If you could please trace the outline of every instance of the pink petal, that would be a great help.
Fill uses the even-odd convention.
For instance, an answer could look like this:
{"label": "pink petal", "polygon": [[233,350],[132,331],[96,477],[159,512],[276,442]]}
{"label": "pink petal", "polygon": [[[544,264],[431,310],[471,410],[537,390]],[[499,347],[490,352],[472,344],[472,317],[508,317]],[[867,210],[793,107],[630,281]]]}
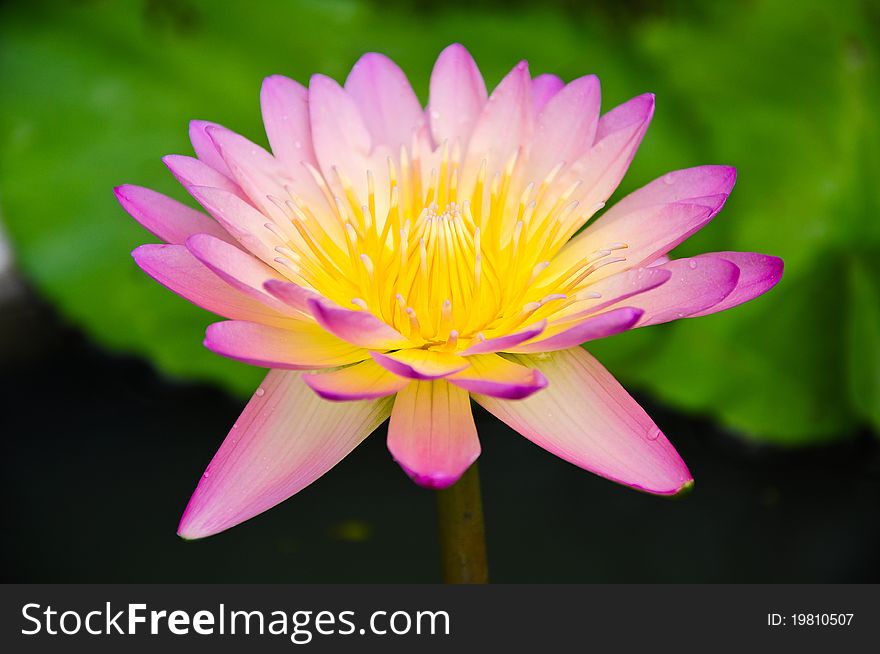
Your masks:
{"label": "pink petal", "polygon": [[626,304],[641,308],[644,312],[637,326],[648,326],[687,317],[715,306],[730,294],[736,286],[740,273],[736,265],[722,258],[704,256],[690,259],[677,259],[658,267],[672,272],[670,280],[661,286],[627,299]]}
{"label": "pink petal", "polygon": [[239,291],[282,314],[296,315],[289,306],[263,290],[267,280],[277,280],[281,279],[275,270],[264,264],[258,259],[232,245],[206,234],[196,234],[186,240],[186,247],[197,259],[225,282]]}
{"label": "pink petal", "polygon": [[390,326],[367,311],[344,309],[326,300],[318,298],[309,298],[307,304],[311,313],[320,325],[343,340],[358,346],[373,349],[393,349],[409,346],[410,342]]}
{"label": "pink petal", "polygon": [[231,173],[207,131],[208,128],[220,127],[218,124],[206,121],[196,120],[192,120],[189,125],[189,136],[195,152],[199,160],[219,173],[227,177],[231,178]]}
{"label": "pink petal", "polygon": [[288,328],[278,328],[252,322],[234,320],[215,323],[208,326],[204,345],[214,353],[257,366],[290,369],[314,369],[332,367],[354,363],[365,359],[368,355],[366,350],[352,346],[325,332],[316,324],[299,321]]}
{"label": "pink petal", "polygon": [[671,172],[635,191],[617,203],[569,244],[584,242],[585,246],[601,242],[623,241],[630,245],[623,253],[630,265],[645,265],[676,246],[700,229],[720,211],[733,188],[736,178],[736,169],[726,166],[702,166]]}
{"label": "pink petal", "polygon": [[624,268],[638,267],[650,264],[700,229],[720,211],[735,184],[736,170],[725,166],[702,166],[669,173],[632,193],[613,206],[566,245],[552,262],[551,268],[564,270],[578,260],[612,243],[625,243],[627,248],[617,252],[626,258],[625,262],[604,267],[591,276],[591,280],[598,280]]}
{"label": "pink petal", "polygon": [[654,109],[654,97],[651,93],[637,97],[617,107],[600,117],[597,128],[595,144],[566,170],[556,183],[562,191],[574,182],[581,182],[572,198],[578,200],[584,209],[591,209],[608,200],[622,179],[639,146],[652,118]]}
{"label": "pink petal", "polygon": [[553,96],[538,117],[529,162],[528,180],[540,181],[558,164],[564,162],[574,162],[593,145],[599,120],[601,93],[599,81],[594,74],[573,81]]}
{"label": "pink petal", "polygon": [[331,469],[389,416],[391,400],[334,404],[320,399],[302,382],[301,373],[274,370],[269,372],[263,383],[248,404],[208,466],[187,506],[180,523],[177,534],[186,539],[204,538],[230,528],[263,512],[297,493]]}
{"label": "pink petal", "polygon": [[547,352],[571,348],[586,342],[614,335],[632,328],[639,320],[643,310],[631,307],[621,307],[602,313],[590,316],[578,321],[565,321],[555,324],[551,323],[538,339],[512,348],[508,348],[507,352],[526,353],[534,353]]}
{"label": "pink petal", "polygon": [[581,293],[584,298],[575,302],[561,311],[553,314],[553,318],[559,317],[568,320],[574,320],[590,315],[657,287],[667,282],[672,277],[672,271],[662,268],[659,263],[658,266],[631,269],[605,278],[587,286]]}
{"label": "pink petal", "polygon": [[563,88],[565,84],[558,76],[551,74],[543,74],[536,77],[532,80],[532,95],[535,115],[538,115],[551,98]]}
{"label": "pink petal", "polygon": [[182,244],[192,233],[207,233],[228,241],[232,240],[229,234],[218,224],[208,216],[158,192],[143,187],[131,185],[122,185],[114,189],[117,199],[126,211],[148,230],[164,241],[175,244]]}
{"label": "pink petal", "polygon": [[534,118],[531,94],[531,80],[526,62],[520,62],[496,87],[482,111],[473,129],[464,162],[462,189],[467,193],[472,187],[484,159],[487,163],[487,179],[491,180],[493,175],[504,167],[511,156],[521,147],[528,143],[534,128]]}
{"label": "pink petal", "polygon": [[356,62],[343,87],[357,106],[365,124],[372,137],[372,146],[387,145],[392,153],[398,153],[401,146],[409,147],[412,142],[413,132],[424,124],[424,115],[421,105],[403,71],[389,57],[376,53],[367,53]]}
{"label": "pink petal", "polygon": [[209,187],[221,189],[237,196],[246,202],[250,203],[245,193],[235,181],[198,159],[180,155],[166,155],[162,160],[177,180],[182,185],[189,191],[194,187]]}
{"label": "pink petal", "polygon": [[603,215],[567,243],[552,261],[545,273],[550,276],[566,271],[579,261],[612,244],[623,243],[626,247],[613,253],[626,259],[603,266],[589,276],[586,283],[591,284],[626,270],[645,266],[680,243],[707,223],[716,210],[699,203],[675,202],[645,207],[617,217],[606,223],[607,214]]}
{"label": "pink petal", "polygon": [[271,220],[233,193],[216,188],[195,186],[188,189],[195,199],[240,243],[248,250],[259,257],[265,262],[272,262],[278,255],[274,248],[284,244],[279,237],[265,226]]}
{"label": "pink petal", "polygon": [[644,124],[649,121],[653,115],[655,101],[654,94],[647,93],[635,97],[613,108],[601,117],[597,129],[596,140],[597,144],[613,134],[622,130],[626,130],[634,125]]}
{"label": "pink petal", "polygon": [[646,266],[653,267],[660,266],[672,260],[668,255],[662,255],[653,260]]}
{"label": "pink petal", "polygon": [[354,101],[336,81],[322,75],[314,75],[311,80],[309,88],[309,109],[313,143],[316,156],[325,177],[331,181],[337,179],[332,169],[337,166],[349,179],[362,198],[366,198],[366,171],[369,166],[369,157],[371,149],[371,136]]}
{"label": "pink petal", "polygon": [[445,488],[455,483],[480,454],[480,448],[467,391],[442,381],[414,381],[397,393],[388,430],[388,447],[395,460],[417,484],[436,489]]}
{"label": "pink petal", "polygon": [[512,347],[536,337],[545,329],[547,322],[545,319],[516,332],[502,336],[487,339],[484,341],[476,341],[460,354],[466,356],[506,351],[508,348]]}
{"label": "pink petal", "polygon": [[410,382],[406,379],[389,372],[371,360],[366,360],[351,366],[328,372],[306,374],[303,379],[318,395],[325,399],[333,401],[345,401],[369,399],[374,399],[391,395],[398,392]]}
{"label": "pink petal", "polygon": [[547,380],[541,372],[512,362],[496,354],[468,356],[469,367],[465,371],[448,376],[448,381],[470,392],[483,394],[506,399],[521,399],[529,396],[547,386]]}
{"label": "pink petal", "polygon": [[373,359],[382,367],[397,375],[416,380],[433,380],[443,378],[467,368],[469,364],[467,358],[451,353],[420,349],[408,349],[386,354],[375,352],[369,352]]}
{"label": "pink petal", "polygon": [[243,190],[253,205],[280,224],[289,223],[289,213],[277,205],[290,197],[290,189],[304,198],[303,202],[313,209],[326,206],[324,199],[314,180],[305,168],[300,165],[284,166],[264,149],[239,134],[223,128],[215,127],[207,130],[230,169],[234,180]]}
{"label": "pink petal", "polygon": [[702,204],[718,213],[732,190],[736,181],[736,169],[730,166],[714,165],[706,165],[671,172],[634,191],[611,207],[602,218],[604,220],[628,213],[654,205],[680,202],[694,204]]}
{"label": "pink petal", "polygon": [[185,299],[209,311],[230,319],[254,321],[277,326],[286,326],[291,323],[291,319],[229,286],[200,262],[182,245],[151,245],[137,247],[132,254],[137,264],[151,277]]}
{"label": "pink petal", "polygon": [[734,263],[739,269],[740,273],[736,287],[720,302],[706,309],[693,313],[691,317],[706,315],[728,309],[753,299],[768,291],[776,285],[781,278],[784,266],[783,260],[773,256],[750,252],[732,252],[728,251],[701,255],[694,258],[700,262],[703,258],[720,258]]}
{"label": "pink petal", "polygon": [[457,142],[464,152],[474,127],[487,100],[487,90],[482,76],[475,62],[467,50],[461,44],[452,44],[442,51],[435,64],[430,81],[429,118],[434,142],[439,145],[446,141],[452,146]]}
{"label": "pink petal", "polygon": [[274,156],[292,170],[302,161],[318,166],[311,140],[307,89],[296,81],[281,75],[273,75],[264,79],[260,95],[262,114],[267,136]]}
{"label": "pink petal", "polygon": [[274,279],[270,279],[264,282],[263,287],[266,291],[283,302],[290,307],[305,314],[311,315],[311,310],[307,303],[309,299],[322,297],[317,293],[291,282]]}
{"label": "pink petal", "polygon": [[646,492],[672,496],[692,484],[692,477],[684,463],[666,438],[644,411],[594,358],[580,347],[544,356],[516,356],[511,359],[524,365],[536,368],[546,375],[549,383],[546,389],[525,400],[509,401],[481,395],[473,396],[476,401],[515,430],[550,452],[580,467],[612,480]]}

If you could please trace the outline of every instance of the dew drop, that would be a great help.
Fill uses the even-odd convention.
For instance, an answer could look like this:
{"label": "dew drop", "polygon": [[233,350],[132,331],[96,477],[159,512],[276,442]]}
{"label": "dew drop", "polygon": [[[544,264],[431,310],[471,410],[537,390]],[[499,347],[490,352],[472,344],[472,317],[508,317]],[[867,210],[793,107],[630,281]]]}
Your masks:
{"label": "dew drop", "polygon": [[656,426],[652,426],[646,430],[645,437],[648,441],[656,441],[660,435],[660,430]]}
{"label": "dew drop", "polygon": [[265,390],[261,387],[256,390],[255,394],[257,397],[261,397],[265,394]]}
{"label": "dew drop", "polygon": [[206,470],[203,474],[203,478],[208,478],[210,475],[211,474],[207,471]]}
{"label": "dew drop", "polygon": [[670,185],[674,183],[676,178],[675,174],[671,173],[669,173],[663,177],[663,181],[668,185]]}
{"label": "dew drop", "polygon": [[697,261],[692,259],[693,260],[690,260],[688,264],[689,268],[693,270],[697,268],[698,264],[697,265]]}

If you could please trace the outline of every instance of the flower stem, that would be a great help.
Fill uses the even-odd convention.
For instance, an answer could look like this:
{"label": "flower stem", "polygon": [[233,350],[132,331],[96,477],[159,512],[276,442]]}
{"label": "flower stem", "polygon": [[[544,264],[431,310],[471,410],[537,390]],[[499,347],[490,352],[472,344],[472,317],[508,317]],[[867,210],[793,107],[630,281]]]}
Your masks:
{"label": "flower stem", "polygon": [[444,582],[452,584],[488,584],[488,569],[486,553],[483,512],[478,468],[476,461],[453,486],[437,492],[439,530]]}

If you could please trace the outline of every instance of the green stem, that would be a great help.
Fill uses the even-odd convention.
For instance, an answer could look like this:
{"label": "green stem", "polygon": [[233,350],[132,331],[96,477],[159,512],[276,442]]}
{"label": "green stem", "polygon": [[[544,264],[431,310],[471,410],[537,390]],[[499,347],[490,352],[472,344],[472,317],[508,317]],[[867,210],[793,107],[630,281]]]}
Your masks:
{"label": "green stem", "polygon": [[453,486],[437,492],[439,530],[444,582],[452,584],[488,584],[488,572],[482,503],[478,468],[476,461]]}

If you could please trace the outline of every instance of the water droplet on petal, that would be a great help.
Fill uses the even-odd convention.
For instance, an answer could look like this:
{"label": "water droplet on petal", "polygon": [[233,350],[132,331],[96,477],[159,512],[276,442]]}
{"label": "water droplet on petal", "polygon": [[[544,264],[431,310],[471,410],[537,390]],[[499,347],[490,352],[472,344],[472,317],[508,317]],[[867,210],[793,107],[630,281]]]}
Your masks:
{"label": "water droplet on petal", "polygon": [[257,397],[261,397],[265,394],[265,390],[261,387],[256,390],[255,394]]}
{"label": "water droplet on petal", "polygon": [[666,175],[663,178],[664,183],[668,184],[669,185],[673,184],[675,182],[676,176],[674,173],[670,173]]}
{"label": "water droplet on petal", "polygon": [[658,427],[653,426],[647,429],[645,434],[645,438],[650,441],[656,441],[661,433]]}
{"label": "water droplet on petal", "polygon": [[688,264],[689,268],[693,270],[697,268],[698,264],[697,261],[692,259],[693,260],[690,260]]}

